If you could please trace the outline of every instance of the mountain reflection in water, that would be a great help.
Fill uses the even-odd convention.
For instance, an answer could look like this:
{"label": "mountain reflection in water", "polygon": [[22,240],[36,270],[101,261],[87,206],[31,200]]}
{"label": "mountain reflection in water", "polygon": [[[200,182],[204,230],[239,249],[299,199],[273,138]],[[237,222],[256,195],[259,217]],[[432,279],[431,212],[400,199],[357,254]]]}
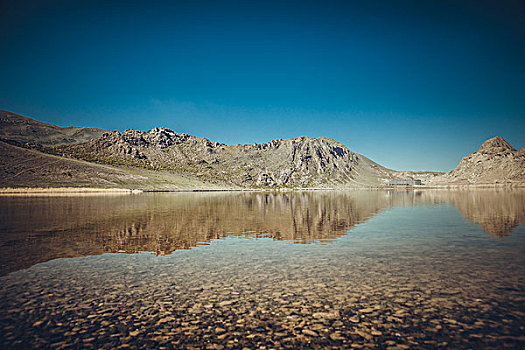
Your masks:
{"label": "mountain reflection in water", "polygon": [[450,204],[457,208],[463,217],[479,225],[489,234],[496,237],[506,237],[520,224],[525,225],[525,191],[484,190],[468,191],[436,191],[355,191],[339,192],[331,191],[275,193],[253,192],[211,193],[149,193],[134,195],[0,197],[0,276],[35,264],[57,258],[95,255],[111,252],[122,252],[133,253],[144,251],[160,254],[169,254],[178,249],[185,249],[226,236],[237,236],[268,237],[279,240],[288,240],[298,243],[325,242],[346,234],[353,226],[362,223],[382,210],[393,207]]}

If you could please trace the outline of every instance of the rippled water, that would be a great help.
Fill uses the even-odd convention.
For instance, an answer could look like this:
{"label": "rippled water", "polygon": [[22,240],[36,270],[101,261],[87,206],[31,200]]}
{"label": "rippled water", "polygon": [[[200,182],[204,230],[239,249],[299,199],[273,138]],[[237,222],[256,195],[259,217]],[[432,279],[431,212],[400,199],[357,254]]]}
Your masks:
{"label": "rippled water", "polygon": [[525,191],[384,191],[253,193],[209,193],[67,196],[0,197],[0,348],[261,348],[523,348],[525,344]]}

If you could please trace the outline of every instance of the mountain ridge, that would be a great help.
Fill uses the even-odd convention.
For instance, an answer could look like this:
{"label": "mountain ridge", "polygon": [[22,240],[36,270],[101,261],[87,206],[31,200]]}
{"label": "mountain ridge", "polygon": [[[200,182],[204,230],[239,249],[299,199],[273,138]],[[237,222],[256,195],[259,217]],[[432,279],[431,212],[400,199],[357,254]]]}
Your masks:
{"label": "mountain ridge", "polygon": [[285,140],[279,139],[260,144],[228,145],[182,133],[177,133],[167,128],[154,128],[147,132],[129,129],[123,132],[115,131],[106,132],[100,137],[81,144],[55,146],[50,150],[57,154],[63,154],[86,161],[123,166],[132,166],[155,170],[167,170],[225,182],[243,187],[321,187],[352,184],[380,185],[377,176],[367,176],[370,172],[387,173],[391,171],[350,150],[342,144],[327,137],[313,138],[304,136]]}
{"label": "mountain ridge", "polygon": [[[423,185],[435,186],[473,184],[525,183],[525,147],[518,152],[507,142],[499,136],[486,140],[477,151],[464,157],[456,168],[447,173],[412,171],[397,171],[386,168],[351,150],[343,144],[331,138],[302,136],[286,139],[276,139],[263,143],[225,145],[205,138],[177,132],[165,127],[157,127],[147,131],[129,129],[123,132],[81,127],[60,127],[38,121],[9,112],[0,111],[0,140],[3,144],[2,165],[0,169],[0,186],[26,186],[35,180],[34,187],[46,182],[52,186],[60,185],[63,173],[77,174],[83,180],[77,184],[86,186],[85,179],[90,176],[98,176],[105,181],[93,180],[93,185],[106,182],[109,187],[125,187],[125,180],[111,181],[111,173],[123,180],[129,172],[141,173],[132,182],[134,187],[153,189],[180,189],[176,182],[183,178],[186,190],[192,183],[196,188],[334,188],[383,187],[388,185],[390,180],[421,180]],[[42,178],[41,182],[38,176],[27,176],[32,180],[20,181],[20,174],[32,174],[36,171]],[[53,168],[55,162],[49,159],[50,155],[58,157],[61,171]],[[23,154],[28,149],[41,152],[41,156]],[[108,172],[92,167],[95,163],[105,166]],[[15,158],[25,158],[23,164],[18,164]],[[75,184],[74,179],[66,179],[67,185]],[[81,167],[78,162],[86,162]],[[11,149],[4,142],[11,144]]]}

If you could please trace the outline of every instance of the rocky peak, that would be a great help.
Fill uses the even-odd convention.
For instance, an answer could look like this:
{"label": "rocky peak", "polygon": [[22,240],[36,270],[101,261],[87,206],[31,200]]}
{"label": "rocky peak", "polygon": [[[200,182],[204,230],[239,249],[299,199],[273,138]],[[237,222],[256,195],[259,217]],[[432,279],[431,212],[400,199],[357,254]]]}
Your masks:
{"label": "rocky peak", "polygon": [[189,139],[191,136],[183,133],[177,133],[170,129],[162,127],[158,128],[158,127],[147,132],[149,138],[152,144],[153,144],[160,148],[166,148],[175,144],[179,144]]}
{"label": "rocky peak", "polygon": [[511,151],[511,152],[515,152],[516,150],[507,142],[502,138],[498,136],[487,140],[480,147],[477,152],[480,153],[505,153]]}
{"label": "rocky peak", "polygon": [[488,183],[509,182],[522,182],[525,178],[525,158],[522,153],[517,151],[501,137],[494,137],[484,142],[481,146],[478,151],[464,157],[456,168],[447,174],[447,182],[462,182],[474,184]]}
{"label": "rocky peak", "polygon": [[146,132],[149,134],[155,134],[162,133],[171,134],[175,134],[175,132],[171,129],[164,127],[156,127]]}

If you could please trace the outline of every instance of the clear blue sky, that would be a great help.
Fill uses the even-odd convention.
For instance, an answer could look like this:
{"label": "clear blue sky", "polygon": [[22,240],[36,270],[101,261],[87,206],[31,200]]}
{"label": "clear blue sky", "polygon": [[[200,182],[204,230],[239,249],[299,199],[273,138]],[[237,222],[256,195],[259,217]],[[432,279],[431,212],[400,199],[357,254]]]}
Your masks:
{"label": "clear blue sky", "polygon": [[160,126],[230,144],[259,142],[305,135],[331,137],[387,167],[400,170],[449,170],[455,167],[463,155],[475,151],[485,139],[499,134],[518,149],[525,146],[525,6],[523,1],[224,1],[54,1],[0,0],[0,108],[62,126],[91,126],[122,130],[129,128],[145,130]]}

